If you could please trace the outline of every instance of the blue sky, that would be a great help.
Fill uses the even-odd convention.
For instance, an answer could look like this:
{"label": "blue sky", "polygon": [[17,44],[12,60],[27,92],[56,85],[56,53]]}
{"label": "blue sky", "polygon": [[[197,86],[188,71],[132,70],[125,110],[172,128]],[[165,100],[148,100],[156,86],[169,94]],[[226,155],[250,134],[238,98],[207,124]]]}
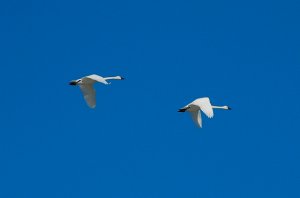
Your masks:
{"label": "blue sky", "polygon": [[[300,3],[296,1],[201,1],[68,1],[24,1],[15,0],[0,3],[1,96],[0,171],[0,197],[54,198],[78,197],[206,197],[211,198],[300,197],[299,99],[300,47],[299,11]],[[120,75],[127,77],[125,81],[113,82],[110,86],[96,85],[97,95],[97,109],[88,109],[78,88],[69,86],[68,81],[93,73],[105,76]],[[194,126],[189,114],[176,113],[178,109],[196,98],[208,95],[214,105],[231,105],[232,111],[215,111],[215,117],[210,120],[204,117],[202,130]]]}

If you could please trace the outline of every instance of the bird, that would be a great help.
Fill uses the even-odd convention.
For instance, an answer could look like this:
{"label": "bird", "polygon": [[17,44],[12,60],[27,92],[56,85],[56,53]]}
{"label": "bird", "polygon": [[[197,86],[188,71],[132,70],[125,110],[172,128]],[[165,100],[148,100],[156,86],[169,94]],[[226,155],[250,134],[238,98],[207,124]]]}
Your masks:
{"label": "bird", "polygon": [[215,106],[211,105],[210,100],[208,97],[202,97],[204,98],[199,98],[190,103],[182,108],[179,109],[178,112],[186,112],[186,111],[191,113],[192,118],[196,125],[200,128],[202,128],[202,123],[201,114],[201,110],[208,118],[212,118],[214,115],[213,109],[219,109],[230,110],[232,109],[228,106]]}
{"label": "bird", "polygon": [[94,84],[94,83],[98,82],[102,83],[106,85],[111,84],[108,80],[124,80],[125,78],[121,76],[105,77],[100,76],[96,74],[91,74],[93,75],[89,75],[76,80],[73,80],[69,82],[69,85],[76,86],[77,84],[80,88],[85,100],[87,104],[90,108],[95,108],[96,106],[96,92],[93,86]]}

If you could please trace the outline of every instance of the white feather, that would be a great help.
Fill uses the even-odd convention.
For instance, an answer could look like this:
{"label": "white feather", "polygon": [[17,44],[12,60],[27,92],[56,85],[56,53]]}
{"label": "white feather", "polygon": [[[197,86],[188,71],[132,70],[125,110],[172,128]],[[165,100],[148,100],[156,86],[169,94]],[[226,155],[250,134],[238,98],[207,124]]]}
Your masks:
{"label": "white feather", "polygon": [[80,88],[83,94],[84,98],[86,102],[90,108],[95,108],[96,104],[96,93],[94,87],[93,89],[93,84],[83,84],[78,86],[80,87]]}
{"label": "white feather", "polygon": [[206,98],[201,98],[194,101],[193,103],[196,105],[200,107],[201,111],[203,111],[206,116],[210,118],[212,118],[214,115],[212,106],[210,102],[209,98],[205,97]]}
{"label": "white feather", "polygon": [[197,126],[201,128],[202,126],[201,112],[199,110],[197,111],[191,111],[190,113],[194,122]]}

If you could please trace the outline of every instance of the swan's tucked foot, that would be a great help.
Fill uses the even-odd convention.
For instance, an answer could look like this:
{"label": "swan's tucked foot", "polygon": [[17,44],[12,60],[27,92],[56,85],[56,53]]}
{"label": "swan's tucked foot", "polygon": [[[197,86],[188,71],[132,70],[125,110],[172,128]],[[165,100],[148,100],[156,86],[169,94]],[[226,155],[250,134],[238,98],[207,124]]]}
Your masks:
{"label": "swan's tucked foot", "polygon": [[184,112],[191,107],[185,107],[187,108],[182,108],[177,111],[179,112]]}
{"label": "swan's tucked foot", "polygon": [[73,85],[73,86],[77,85],[77,82],[75,81],[71,81],[70,80],[69,85]]}

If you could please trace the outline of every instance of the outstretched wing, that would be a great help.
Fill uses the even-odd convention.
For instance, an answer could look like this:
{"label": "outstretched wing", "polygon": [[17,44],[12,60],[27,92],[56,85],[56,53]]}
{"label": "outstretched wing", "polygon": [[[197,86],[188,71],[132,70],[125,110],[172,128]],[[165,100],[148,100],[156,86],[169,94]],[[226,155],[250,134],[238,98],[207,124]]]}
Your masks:
{"label": "outstretched wing", "polygon": [[214,116],[213,109],[210,102],[209,98],[205,97],[207,98],[202,98],[197,101],[198,104],[200,108],[204,113],[207,117],[212,118]]}
{"label": "outstretched wing", "polygon": [[200,110],[198,111],[194,111],[190,112],[193,120],[198,127],[202,127],[202,123],[201,114]]}
{"label": "outstretched wing", "polygon": [[107,85],[108,84],[109,84],[104,78],[98,75],[94,74],[87,76],[82,79],[84,83],[89,83],[87,84],[92,83],[94,83],[96,81]]}
{"label": "outstretched wing", "polygon": [[82,84],[81,83],[80,88],[83,94],[84,98],[86,102],[90,108],[95,108],[96,104],[96,93],[94,87],[93,89],[93,84]]}

